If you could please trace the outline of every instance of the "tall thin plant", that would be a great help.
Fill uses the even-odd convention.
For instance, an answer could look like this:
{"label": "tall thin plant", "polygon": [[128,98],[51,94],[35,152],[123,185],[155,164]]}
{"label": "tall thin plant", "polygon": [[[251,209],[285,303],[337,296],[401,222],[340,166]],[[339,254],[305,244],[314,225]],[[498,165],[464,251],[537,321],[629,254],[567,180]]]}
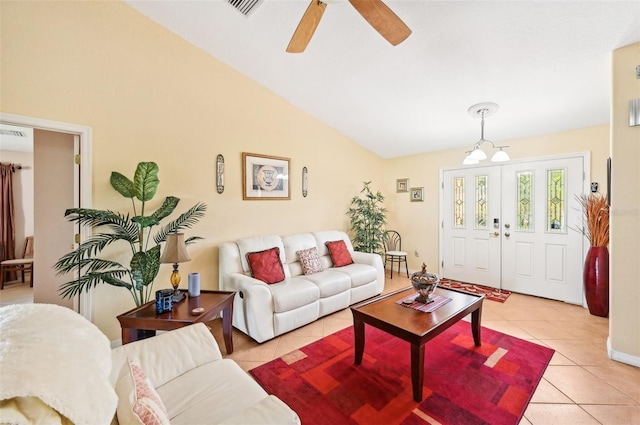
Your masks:
{"label": "tall thin plant", "polygon": [[589,241],[591,246],[596,247],[607,247],[609,243],[609,233],[610,211],[606,196],[599,193],[584,194],[576,195],[576,198],[582,207],[583,213],[582,227],[578,229]]}
{"label": "tall thin plant", "polygon": [[[61,285],[60,290],[61,296],[71,298],[102,283],[127,289],[138,307],[149,301],[153,292],[153,282],[159,271],[161,245],[169,233],[192,227],[204,214],[207,205],[198,203],[175,219],[164,225],[153,235],[151,230],[174,211],[181,199],[173,196],[166,197],[161,206],[149,215],[145,215],[146,203],[155,196],[159,183],[158,174],[159,168],[155,162],[140,162],[137,166],[133,181],[118,172],[112,172],[110,180],[111,186],[124,197],[131,199],[133,215],[105,210],[74,208],[66,210],[65,215],[69,221],[94,229],[94,234],[72,251],[60,258],[54,266],[58,274],[77,273],[77,277]],[[129,263],[124,264],[98,256],[106,247],[116,243],[124,243],[131,255]],[[184,243],[192,243],[201,237],[189,237]],[[140,208],[136,204],[136,198],[140,203]]]}
{"label": "tall thin plant", "polygon": [[384,254],[384,234],[386,223],[386,216],[387,210],[383,207],[384,197],[380,191],[373,193],[370,187],[370,182],[364,182],[364,186],[360,193],[362,196],[354,196],[351,201],[351,205],[347,213],[350,218],[351,232],[352,242],[355,250],[364,252]]}

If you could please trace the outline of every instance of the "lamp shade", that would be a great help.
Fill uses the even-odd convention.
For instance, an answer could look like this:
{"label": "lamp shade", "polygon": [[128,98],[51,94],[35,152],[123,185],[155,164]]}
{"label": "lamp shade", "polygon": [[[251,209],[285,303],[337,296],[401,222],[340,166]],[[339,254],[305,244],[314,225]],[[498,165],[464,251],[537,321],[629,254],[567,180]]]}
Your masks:
{"label": "lamp shade", "polygon": [[494,162],[505,162],[510,160],[510,158],[506,151],[505,151],[501,148],[492,156],[491,161]]}
{"label": "lamp shade", "polygon": [[167,235],[164,251],[160,259],[160,263],[171,263],[175,264],[189,261],[191,260],[187,251],[184,239],[184,233],[171,233]]}
{"label": "lamp shade", "polygon": [[479,147],[475,147],[469,156],[473,159],[480,161],[485,160],[487,157],[485,153]]}
{"label": "lamp shade", "polygon": [[471,165],[478,164],[479,162],[479,160],[473,158],[471,154],[470,154],[466,156],[463,161],[463,165]]}

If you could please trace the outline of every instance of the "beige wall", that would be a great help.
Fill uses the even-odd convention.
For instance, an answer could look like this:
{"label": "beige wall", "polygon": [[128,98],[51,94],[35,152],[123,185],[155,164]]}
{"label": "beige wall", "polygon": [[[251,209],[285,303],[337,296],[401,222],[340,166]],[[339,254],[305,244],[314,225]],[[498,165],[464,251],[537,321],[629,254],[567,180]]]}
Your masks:
{"label": "beige wall", "polygon": [[610,257],[610,290],[611,294],[610,317],[610,348],[614,358],[640,366],[640,264],[638,260],[640,251],[640,191],[638,187],[640,180],[640,126],[629,127],[629,100],[640,97],[640,79],[635,78],[636,66],[640,65],[640,42],[635,44],[613,51],[613,91],[611,144],[612,160],[612,191]]}
{"label": "beige wall", "polygon": [[[385,161],[385,177],[384,192],[387,196],[387,207],[389,211],[389,227],[397,229],[403,235],[403,250],[409,253],[409,269],[418,270],[424,260],[430,270],[439,271],[439,183],[441,168],[461,167],[465,149],[453,149],[444,151],[393,159]],[[500,145],[510,145],[508,152],[512,159],[516,160],[591,151],[591,181],[600,182],[599,191],[606,192],[606,160],[609,155],[609,125],[599,126],[519,139],[500,141]],[[396,179],[409,178],[411,187],[425,187],[425,202],[409,202],[409,193],[395,193]],[[413,255],[417,249],[420,254],[419,259]]]}
{"label": "beige wall", "polygon": [[[351,197],[358,193],[364,181],[373,180],[372,187],[377,190],[382,182],[383,160],[207,54],[119,2],[13,2],[1,1],[0,30],[2,47],[0,111],[9,113],[91,126],[93,138],[93,207],[128,211],[131,203],[112,190],[108,182],[111,170],[132,176],[138,161],[156,161],[160,168],[160,184],[155,207],[168,195],[178,196],[182,200],[176,212],[180,213],[198,202],[206,203],[209,209],[204,219],[186,234],[206,237],[189,249],[193,260],[181,266],[182,275],[195,271],[201,272],[203,289],[217,289],[217,244],[248,235],[289,233],[325,229],[348,229],[346,212]],[[250,152],[291,158],[291,201],[243,201],[241,193],[241,152]],[[120,337],[116,315],[134,307],[127,291],[102,285],[94,292],[94,322],[113,340]],[[217,154],[224,154],[226,169],[224,194],[216,194],[214,169]],[[309,195],[304,199],[301,194],[301,170],[304,165],[309,169]],[[169,287],[170,265],[162,267],[155,288]]]}

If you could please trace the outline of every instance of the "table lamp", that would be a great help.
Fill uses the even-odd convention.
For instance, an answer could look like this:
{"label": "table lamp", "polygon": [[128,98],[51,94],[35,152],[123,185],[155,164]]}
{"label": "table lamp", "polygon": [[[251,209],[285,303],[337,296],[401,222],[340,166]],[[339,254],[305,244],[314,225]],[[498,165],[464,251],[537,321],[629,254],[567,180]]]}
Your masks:
{"label": "table lamp", "polygon": [[171,275],[170,280],[174,290],[171,301],[175,303],[183,300],[185,296],[178,288],[181,278],[178,268],[178,263],[187,262],[191,260],[186,249],[183,233],[168,233],[164,250],[160,260],[161,263],[169,263],[173,264],[173,271]]}

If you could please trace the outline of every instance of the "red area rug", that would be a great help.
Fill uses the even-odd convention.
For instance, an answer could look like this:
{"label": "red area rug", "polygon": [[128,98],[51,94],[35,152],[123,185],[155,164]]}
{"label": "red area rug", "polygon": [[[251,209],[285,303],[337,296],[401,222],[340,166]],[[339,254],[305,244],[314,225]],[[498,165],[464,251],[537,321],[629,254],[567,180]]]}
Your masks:
{"label": "red area rug", "polygon": [[413,401],[410,373],[410,347],[408,343],[367,325],[364,357],[361,366],[354,365],[353,328],[348,328],[249,371],[268,393],[276,395],[298,413],[303,425],[384,424],[416,425],[421,424],[478,425],[482,424],[505,425],[518,424],[553,354],[551,349],[482,327],[482,347],[474,347],[469,322],[460,321],[426,344],[423,402]]}
{"label": "red area rug", "polygon": [[503,303],[510,296],[511,292],[486,286],[452,280],[445,278],[441,278],[439,286],[454,289],[473,294],[484,294],[486,299]]}

